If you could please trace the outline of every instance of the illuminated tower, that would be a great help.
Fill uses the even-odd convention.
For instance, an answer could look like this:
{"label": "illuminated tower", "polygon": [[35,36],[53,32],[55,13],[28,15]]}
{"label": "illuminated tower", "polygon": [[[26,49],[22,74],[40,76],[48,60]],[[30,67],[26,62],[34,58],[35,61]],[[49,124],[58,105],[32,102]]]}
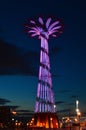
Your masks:
{"label": "illuminated tower", "polygon": [[76,100],[76,111],[77,117],[81,116],[81,114],[78,104],[79,106],[79,100]]}
{"label": "illuminated tower", "polygon": [[56,114],[56,108],[55,104],[54,95],[52,88],[52,78],[50,70],[50,62],[49,57],[48,40],[50,36],[51,36],[55,37],[62,32],[62,30],[61,32],[62,26],[60,25],[60,21],[58,20],[52,23],[52,19],[50,18],[49,17],[45,23],[41,17],[40,16],[37,22],[30,20],[30,22],[25,25],[26,29],[27,29],[27,33],[31,35],[31,37],[33,37],[38,36],[38,37],[41,41],[40,59],[39,76],[37,92],[35,108],[34,113],[34,125],[39,126],[43,126],[47,128],[57,128],[58,126],[58,120]]}

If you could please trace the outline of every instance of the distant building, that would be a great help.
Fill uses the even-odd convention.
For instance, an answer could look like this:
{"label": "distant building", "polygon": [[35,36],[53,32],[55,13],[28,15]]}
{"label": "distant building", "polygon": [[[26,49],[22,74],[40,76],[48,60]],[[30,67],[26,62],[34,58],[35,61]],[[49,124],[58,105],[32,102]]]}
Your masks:
{"label": "distant building", "polygon": [[5,127],[9,125],[10,123],[11,117],[10,108],[6,106],[0,106],[0,127]]}

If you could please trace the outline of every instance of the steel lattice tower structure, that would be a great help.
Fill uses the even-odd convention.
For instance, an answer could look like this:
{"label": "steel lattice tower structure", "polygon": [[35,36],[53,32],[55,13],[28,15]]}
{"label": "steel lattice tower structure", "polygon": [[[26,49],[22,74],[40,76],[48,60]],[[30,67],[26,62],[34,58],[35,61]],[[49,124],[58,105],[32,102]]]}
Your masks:
{"label": "steel lattice tower structure", "polygon": [[39,80],[38,84],[37,97],[35,108],[35,112],[55,112],[55,107],[54,107],[55,105],[54,96],[52,88],[52,82],[50,70],[50,62],[49,57],[48,46],[48,42],[46,38],[45,37],[41,37],[41,48],[40,57],[40,61],[39,76]]}
{"label": "steel lattice tower structure", "polygon": [[[47,123],[47,121],[46,118],[52,117],[51,115],[56,113],[56,108],[55,104],[54,95],[52,87],[52,78],[50,70],[50,62],[49,55],[48,40],[50,36],[56,37],[57,36],[61,33],[62,33],[62,26],[60,25],[60,21],[58,20],[52,23],[51,24],[52,20],[51,18],[48,18],[46,22],[45,23],[41,17],[40,18],[39,16],[38,21],[34,22],[36,21],[30,20],[25,26],[27,30],[27,33],[31,35],[31,37],[33,37],[38,36],[38,37],[41,41],[40,59],[39,76],[37,92],[36,102],[35,107],[35,111],[34,111],[36,116],[35,117],[35,118],[39,117],[40,118],[43,116],[41,115],[42,113],[44,117],[46,113],[47,115],[48,116],[43,120],[46,120]],[[39,126],[39,122],[42,122],[40,121],[36,121],[35,125]],[[50,125],[50,128],[54,127],[51,125]],[[48,128],[49,126],[48,124],[46,128]],[[54,116],[53,116],[53,117],[57,118]],[[40,120],[42,119],[37,119]],[[50,114],[51,113],[53,114]]]}

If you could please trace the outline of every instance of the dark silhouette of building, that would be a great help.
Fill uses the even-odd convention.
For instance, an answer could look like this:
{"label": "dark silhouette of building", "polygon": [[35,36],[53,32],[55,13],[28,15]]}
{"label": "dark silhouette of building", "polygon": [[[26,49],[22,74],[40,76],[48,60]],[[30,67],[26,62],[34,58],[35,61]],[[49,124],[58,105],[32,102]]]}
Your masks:
{"label": "dark silhouette of building", "polygon": [[0,106],[0,127],[5,127],[9,126],[11,119],[11,115],[10,108],[6,106]]}

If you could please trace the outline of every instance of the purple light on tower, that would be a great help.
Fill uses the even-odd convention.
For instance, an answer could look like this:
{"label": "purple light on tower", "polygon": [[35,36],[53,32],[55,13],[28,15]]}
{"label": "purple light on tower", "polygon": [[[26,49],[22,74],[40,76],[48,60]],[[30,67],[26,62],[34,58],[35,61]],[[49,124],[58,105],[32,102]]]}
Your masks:
{"label": "purple light on tower", "polygon": [[25,27],[27,29],[27,33],[31,35],[31,37],[39,36],[37,37],[41,40],[41,44],[40,59],[39,76],[38,86],[37,90],[37,94],[35,108],[35,113],[45,112],[49,112],[54,113],[56,112],[55,104],[54,95],[52,88],[52,81],[50,69],[49,51],[48,46],[48,40],[50,36],[55,37],[59,35],[61,32],[62,34],[62,26],[60,25],[60,21],[58,20],[52,23],[51,24],[52,20],[51,18],[48,18],[46,22],[45,23],[41,17],[40,16],[37,22],[36,22],[32,20],[28,21],[30,22],[26,24]]}

